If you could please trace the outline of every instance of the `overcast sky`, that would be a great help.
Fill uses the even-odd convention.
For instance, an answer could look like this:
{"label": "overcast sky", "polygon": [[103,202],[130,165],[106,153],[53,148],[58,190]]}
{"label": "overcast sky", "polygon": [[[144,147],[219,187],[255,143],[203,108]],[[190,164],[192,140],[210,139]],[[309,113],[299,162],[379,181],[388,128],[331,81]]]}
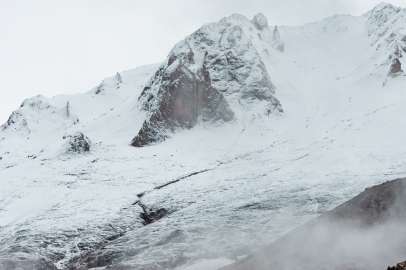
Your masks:
{"label": "overcast sky", "polygon": [[[113,75],[118,71],[134,68],[141,65],[163,61],[172,47],[179,41],[205,23],[217,21],[234,13],[241,13],[250,19],[259,12],[265,13],[270,25],[299,25],[320,20],[335,14],[362,15],[382,1],[376,0],[34,0],[0,0],[0,125],[5,122],[12,111],[18,108],[24,99],[40,94],[50,97],[59,94],[67,94],[87,91],[99,84],[102,79]],[[406,0],[391,0],[392,5],[406,7]]]}

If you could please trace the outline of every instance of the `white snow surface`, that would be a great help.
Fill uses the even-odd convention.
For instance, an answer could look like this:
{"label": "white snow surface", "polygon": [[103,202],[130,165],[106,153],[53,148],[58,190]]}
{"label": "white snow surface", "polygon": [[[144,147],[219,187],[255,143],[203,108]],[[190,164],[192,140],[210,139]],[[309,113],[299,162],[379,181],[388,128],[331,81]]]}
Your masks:
{"label": "white snow surface", "polygon": [[[0,133],[0,251],[4,252],[17,243],[30,247],[41,246],[33,240],[34,234],[56,239],[56,243],[38,247],[37,251],[46,258],[55,253],[62,254],[54,264],[62,270],[70,260],[81,253],[78,243],[101,241],[120,232],[122,236],[109,242],[106,248],[124,255],[124,264],[131,265],[149,264],[182,256],[186,259],[183,269],[203,260],[235,260],[269,243],[299,225],[355,196],[367,187],[397,178],[406,176],[406,76],[401,72],[396,76],[388,76],[391,60],[397,51],[406,56],[406,10],[383,3],[361,17],[338,15],[299,27],[278,26],[286,51],[282,53],[272,47],[273,27],[257,29],[250,20],[238,14],[202,27],[218,27],[227,23],[240,26],[263,61],[275,87],[275,95],[281,103],[284,113],[264,116],[261,105],[237,113],[235,122],[218,126],[199,124],[191,130],[182,131],[161,144],[142,148],[131,147],[129,143],[139,130],[147,114],[138,108],[137,100],[144,86],[161,64],[140,67],[103,80],[101,85],[84,94],[60,95],[50,98],[39,96],[28,99],[10,118],[14,123],[4,125]],[[64,138],[79,131],[91,140],[91,149],[86,155],[61,156]],[[166,208],[171,214],[147,226],[142,226],[139,214],[143,211],[139,205],[131,205],[138,200],[151,209]],[[153,188],[184,178],[160,189]],[[398,57],[405,69],[405,57]],[[141,200],[136,195],[144,192]],[[196,60],[204,57],[195,54]]]}

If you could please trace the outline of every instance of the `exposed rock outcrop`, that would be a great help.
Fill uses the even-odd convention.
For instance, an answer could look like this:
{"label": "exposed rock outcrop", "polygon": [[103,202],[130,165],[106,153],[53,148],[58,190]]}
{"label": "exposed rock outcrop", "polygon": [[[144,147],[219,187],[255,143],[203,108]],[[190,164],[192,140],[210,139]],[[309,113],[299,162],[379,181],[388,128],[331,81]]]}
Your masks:
{"label": "exposed rock outcrop", "polygon": [[145,212],[139,214],[140,217],[143,221],[143,225],[148,225],[152,223],[161,219],[169,214],[169,212],[168,210],[164,208],[161,208],[154,211],[149,211],[145,210]]}
{"label": "exposed rock outcrop", "polygon": [[73,124],[77,124],[79,121],[78,117],[74,114],[73,115],[72,110],[70,106],[69,102],[68,100],[65,110],[65,115],[67,118],[72,119],[73,123]]}
{"label": "exposed rock outcrop", "polygon": [[319,218],[320,219],[339,220],[349,222],[356,222],[363,227],[367,226],[371,226],[384,223],[390,220],[406,220],[406,178],[386,182],[386,183],[369,188],[354,198],[332,210]]}
{"label": "exposed rock outcrop", "polygon": [[117,72],[116,77],[116,79],[118,83],[122,83],[123,81],[121,74]]}
{"label": "exposed rock outcrop", "polygon": [[392,61],[392,64],[390,68],[389,74],[395,74],[401,72],[402,72],[401,65],[401,63],[398,58],[397,58]]}
{"label": "exposed rock outcrop", "polygon": [[406,260],[405,262],[399,263],[395,266],[393,267],[388,267],[387,270],[406,270]]}
{"label": "exposed rock outcrop", "polygon": [[67,140],[63,148],[63,154],[67,155],[80,154],[84,154],[90,151],[91,143],[89,139],[80,132],[76,132],[76,133],[63,138]]}

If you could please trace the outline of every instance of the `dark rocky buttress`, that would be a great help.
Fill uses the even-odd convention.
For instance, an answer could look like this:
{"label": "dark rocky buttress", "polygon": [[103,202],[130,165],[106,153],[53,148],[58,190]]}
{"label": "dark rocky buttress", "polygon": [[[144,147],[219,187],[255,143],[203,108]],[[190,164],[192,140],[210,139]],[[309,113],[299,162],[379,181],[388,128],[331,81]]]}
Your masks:
{"label": "dark rocky buttress", "polygon": [[[209,73],[204,65],[200,67],[195,67],[194,56],[192,51],[177,58],[174,54],[168,58],[168,63],[160,68],[150,82],[150,85],[145,88],[139,99],[142,105],[142,108],[150,112],[141,129],[137,135],[132,141],[131,146],[140,147],[156,143],[164,140],[168,137],[170,132],[174,132],[180,128],[184,128],[189,129],[195,126],[199,118],[205,122],[213,121],[215,122],[222,121],[227,122],[233,119],[234,115],[227,101],[222,94],[216,88],[212,87]],[[158,91],[152,91],[153,86]]]}

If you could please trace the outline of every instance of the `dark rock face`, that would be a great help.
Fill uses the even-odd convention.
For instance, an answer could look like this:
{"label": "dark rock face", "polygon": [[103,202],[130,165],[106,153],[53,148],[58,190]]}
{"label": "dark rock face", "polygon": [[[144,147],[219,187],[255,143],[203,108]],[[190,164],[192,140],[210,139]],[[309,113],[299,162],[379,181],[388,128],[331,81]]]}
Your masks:
{"label": "dark rock face", "polygon": [[222,269],[247,270],[264,269],[334,269],[339,270],[362,269],[385,269],[391,261],[399,261],[406,253],[406,229],[404,225],[406,221],[406,178],[392,181],[367,189],[358,196],[317,218],[299,227],[273,243],[261,251]]}
{"label": "dark rock face", "polygon": [[397,58],[392,61],[392,64],[390,68],[390,72],[388,73],[393,74],[400,72],[402,72],[401,66],[401,62]]}
{"label": "dark rock face", "polygon": [[85,153],[90,151],[90,149],[91,143],[89,139],[80,132],[78,132],[73,135],[67,136],[68,141],[65,145],[66,147],[65,154],[85,154]]}
{"label": "dark rock face", "polygon": [[[206,122],[211,121],[217,122],[222,121],[226,122],[230,121],[234,118],[234,114],[231,110],[227,101],[219,91],[211,86],[211,79],[205,65],[193,70],[194,60],[194,56],[192,50],[189,53],[180,57],[173,55],[169,57],[167,66],[164,66],[159,69],[150,83],[144,90],[139,99],[142,103],[142,108],[151,112],[138,134],[133,140],[131,146],[140,147],[163,141],[169,136],[169,132],[174,132],[179,128],[184,128],[189,129],[195,126],[199,118]],[[158,86],[158,90],[155,94],[151,89],[152,85]]]}
{"label": "dark rock face", "polygon": [[402,263],[398,263],[396,266],[392,267],[388,267],[387,270],[406,270],[406,261]]}
{"label": "dark rock face", "polygon": [[168,210],[164,208],[161,208],[155,211],[147,211],[143,213],[140,213],[139,217],[143,220],[143,224],[145,225],[148,225],[163,218],[167,215],[169,214],[169,212]]}
{"label": "dark rock face", "polygon": [[321,219],[338,220],[358,223],[364,227],[386,222],[386,221],[395,219],[406,220],[406,178],[384,183],[380,185],[365,189],[366,190],[356,197],[332,210],[321,217]]}

